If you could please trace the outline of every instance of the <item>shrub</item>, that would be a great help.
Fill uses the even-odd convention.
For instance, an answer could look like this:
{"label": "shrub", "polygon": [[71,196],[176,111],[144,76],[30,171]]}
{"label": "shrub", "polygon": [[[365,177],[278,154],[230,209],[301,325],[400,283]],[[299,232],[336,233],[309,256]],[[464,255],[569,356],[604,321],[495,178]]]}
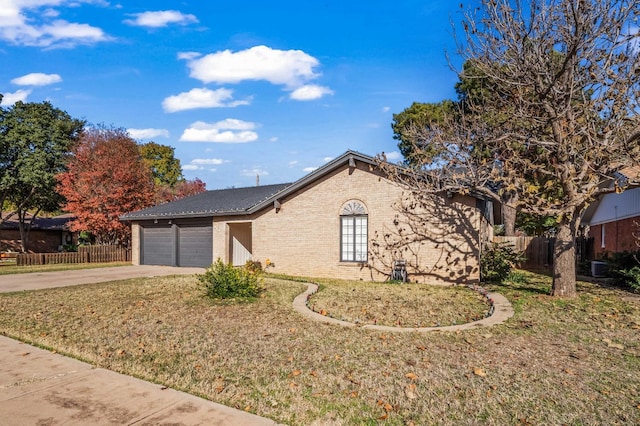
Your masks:
{"label": "shrub", "polygon": [[496,243],[490,244],[482,254],[480,262],[481,272],[481,276],[483,281],[499,283],[503,282],[509,275],[512,269],[520,262],[524,260],[523,254],[519,252],[510,244],[506,243]]}
{"label": "shrub", "polygon": [[613,253],[602,259],[607,262],[609,276],[613,279],[616,285],[629,287],[636,291],[640,291],[640,251],[631,252],[627,251],[619,253]]}
{"label": "shrub", "polygon": [[629,269],[618,270],[618,273],[623,281],[624,279],[624,284],[628,286],[633,290],[640,293],[640,266],[635,266]]}
{"label": "shrub", "polygon": [[230,264],[225,264],[221,259],[217,259],[203,274],[198,276],[199,281],[203,284],[206,296],[216,299],[243,298],[253,298],[258,296],[264,289],[261,283],[261,267],[259,271],[253,267],[247,267],[237,268]]}

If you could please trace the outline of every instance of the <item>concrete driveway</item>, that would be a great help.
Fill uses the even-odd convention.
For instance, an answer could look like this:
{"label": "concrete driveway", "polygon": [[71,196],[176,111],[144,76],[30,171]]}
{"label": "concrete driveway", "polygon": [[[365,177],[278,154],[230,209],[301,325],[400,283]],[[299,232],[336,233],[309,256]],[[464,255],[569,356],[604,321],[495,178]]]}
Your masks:
{"label": "concrete driveway", "polygon": [[205,268],[183,268],[164,266],[133,265],[129,266],[123,266],[87,269],[47,272],[39,272],[22,274],[0,275],[0,292],[11,292],[69,286],[128,279],[133,278],[203,273]]}

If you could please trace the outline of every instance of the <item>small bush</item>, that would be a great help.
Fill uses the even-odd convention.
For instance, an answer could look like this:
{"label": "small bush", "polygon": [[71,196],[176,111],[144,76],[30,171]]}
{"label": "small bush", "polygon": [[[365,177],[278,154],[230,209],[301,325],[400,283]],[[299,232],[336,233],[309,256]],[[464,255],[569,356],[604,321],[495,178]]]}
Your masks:
{"label": "small bush", "polygon": [[640,266],[635,266],[629,269],[619,270],[618,273],[623,281],[624,279],[624,284],[628,286],[633,290],[640,293]]}
{"label": "small bush", "polygon": [[481,276],[483,281],[498,283],[502,282],[506,279],[513,268],[516,267],[517,263],[523,261],[524,257],[522,253],[516,251],[514,247],[508,243],[492,243],[482,254],[480,263],[481,269]]}
{"label": "small bush", "polygon": [[237,268],[230,264],[225,264],[221,259],[217,259],[203,274],[198,276],[199,281],[203,284],[206,296],[216,299],[245,298],[253,298],[258,296],[264,289],[261,283],[261,270],[254,267],[247,267]]}
{"label": "small bush", "polygon": [[244,266],[245,269],[250,272],[255,274],[259,274],[263,272],[264,271],[262,265],[260,261],[248,260],[247,260]]}
{"label": "small bush", "polygon": [[640,251],[631,252],[627,251],[619,253],[613,253],[602,259],[607,262],[608,269],[608,274],[614,281],[616,285],[623,287],[629,287],[636,291],[640,291]]}

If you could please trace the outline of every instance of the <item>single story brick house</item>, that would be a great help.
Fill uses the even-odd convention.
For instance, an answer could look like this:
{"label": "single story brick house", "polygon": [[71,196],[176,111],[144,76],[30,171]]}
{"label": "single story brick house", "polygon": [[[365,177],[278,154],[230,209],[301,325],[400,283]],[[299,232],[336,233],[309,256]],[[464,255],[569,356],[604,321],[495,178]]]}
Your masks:
{"label": "single story brick house", "polygon": [[[36,217],[32,222],[29,237],[28,251],[32,253],[48,253],[61,251],[64,245],[77,243],[78,234],[70,231],[67,225],[76,217],[69,213],[51,217]],[[14,216],[0,226],[0,251],[4,251],[21,252],[21,238],[17,216]],[[27,219],[31,220],[30,215]]]}
{"label": "single story brick house", "polygon": [[492,202],[479,196],[458,194],[424,195],[412,193],[390,180],[374,158],[352,151],[347,152],[294,183],[208,191],[189,197],[143,210],[127,213],[120,219],[132,223],[132,258],[134,264],[186,266],[208,266],[217,258],[235,265],[242,265],[249,259],[273,264],[272,272],[294,275],[380,281],[389,278],[395,260],[406,260],[410,280],[424,282],[434,281],[455,282],[477,281],[479,277],[479,254],[484,244],[492,235]]}

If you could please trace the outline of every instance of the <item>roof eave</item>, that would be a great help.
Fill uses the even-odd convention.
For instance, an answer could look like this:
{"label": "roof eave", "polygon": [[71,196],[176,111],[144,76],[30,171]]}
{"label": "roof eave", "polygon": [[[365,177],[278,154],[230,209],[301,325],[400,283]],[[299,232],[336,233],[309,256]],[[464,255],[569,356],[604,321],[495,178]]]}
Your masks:
{"label": "roof eave", "polygon": [[246,214],[251,214],[261,210],[270,205],[273,205],[274,201],[279,200],[303,188],[312,182],[330,173],[345,163],[349,164],[352,161],[358,161],[372,165],[377,165],[376,160],[371,157],[348,149],[345,153],[305,176],[292,184],[261,202],[248,209]]}

